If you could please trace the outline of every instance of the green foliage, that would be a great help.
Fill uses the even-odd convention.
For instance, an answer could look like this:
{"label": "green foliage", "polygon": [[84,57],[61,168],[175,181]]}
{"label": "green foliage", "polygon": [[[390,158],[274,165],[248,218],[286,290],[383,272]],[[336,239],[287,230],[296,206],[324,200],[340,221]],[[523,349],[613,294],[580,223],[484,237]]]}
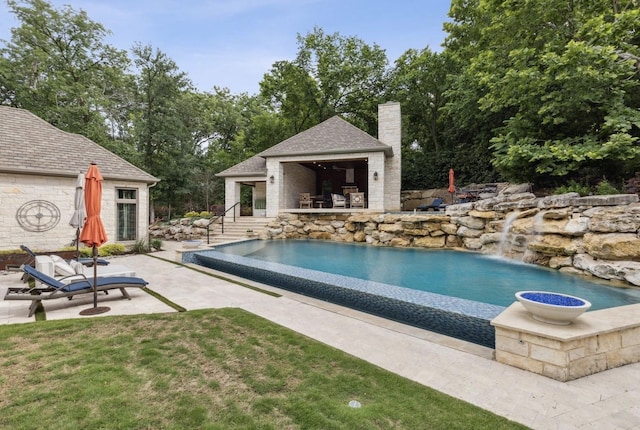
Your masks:
{"label": "green foliage", "polygon": [[298,49],[295,59],[275,61],[260,83],[260,95],[233,94],[226,88],[214,87],[212,92],[198,92],[176,63],[159,49],[138,44],[131,50],[131,56],[104,43],[110,31],[68,5],[58,10],[43,0],[10,0],[6,3],[19,22],[8,42],[0,41],[0,103],[27,109],[65,131],[83,134],[162,180],[151,191],[152,205],[164,216],[210,208],[224,202],[224,180],[214,175],[336,114],[376,137],[377,133],[377,104],[392,100],[402,103],[403,188],[423,188],[445,183],[448,168],[454,168],[459,183],[507,180],[530,182],[549,188],[569,179],[595,184],[595,179],[605,176],[616,184],[640,171],[640,40],[637,29],[640,13],[636,0],[572,2],[569,8],[565,0],[452,0],[443,51],[410,48],[389,68],[385,51],[358,38],[325,33],[320,27],[297,37]]}
{"label": "green foliage", "polygon": [[5,255],[22,254],[26,254],[23,250],[19,249],[16,249],[12,250],[0,250],[0,255]]}
{"label": "green foliage", "polygon": [[104,256],[121,255],[127,253],[127,248],[122,244],[107,244],[99,247],[99,255]]}
{"label": "green foliage", "polygon": [[260,84],[260,95],[278,112],[281,119],[280,126],[284,127],[288,137],[307,129],[337,114],[342,115],[355,125],[375,136],[377,119],[376,117],[377,104],[382,101],[382,95],[386,86],[387,76],[386,70],[388,62],[384,51],[378,45],[369,46],[356,37],[343,37],[339,33],[327,34],[321,29],[317,28],[303,36],[298,34],[298,51],[295,61],[279,61],[273,64],[272,68]]}
{"label": "green foliage", "polygon": [[403,149],[403,160],[402,179],[403,189],[447,188],[448,184],[448,173],[450,168],[454,168],[455,176],[455,181],[458,186],[464,184],[498,182],[500,179],[492,168],[489,154],[477,152],[478,147],[470,146],[461,146],[453,149],[445,148],[436,154],[419,150]]}
{"label": "green foliage", "polygon": [[433,52],[428,48],[421,51],[413,50],[407,50],[396,62],[387,89],[388,99],[402,101],[402,112],[405,119],[404,123],[405,133],[413,139],[411,143],[417,143],[425,150],[433,150],[438,154],[443,143],[443,135],[444,129],[441,118],[446,100],[445,95],[448,83],[447,76],[451,67],[450,61],[445,55]]}
{"label": "green foliage", "polygon": [[[98,256],[102,257],[125,254],[127,252],[127,248],[122,244],[105,244],[98,248]],[[80,249],[80,255],[83,257],[93,257],[93,248],[85,247]]]}
{"label": "green foliage", "polygon": [[109,133],[105,119],[115,122],[123,103],[122,96],[127,87],[125,75],[129,62],[125,51],[117,50],[103,41],[110,34],[102,25],[91,20],[84,11],[76,12],[69,5],[57,10],[43,0],[11,0],[6,3],[21,25],[11,30],[11,39],[4,47],[0,47],[0,75],[2,79],[0,86],[0,103],[26,109],[65,131],[82,134],[95,141],[103,143],[107,141]]}
{"label": "green foliage", "polygon": [[555,188],[553,192],[556,194],[563,194],[571,192],[575,192],[583,196],[594,194],[597,195],[611,195],[618,194],[621,192],[606,179],[599,180],[596,186],[592,187],[588,184],[571,179],[568,183]]}
{"label": "green foliage", "polygon": [[604,2],[590,2],[576,3],[569,9],[562,0],[527,0],[518,2],[517,8],[511,1],[504,2],[455,0],[451,3],[454,22],[444,25],[452,33],[446,42],[450,50],[444,51],[463,67],[449,93],[448,110],[459,117],[459,124],[471,125],[470,121],[484,114],[492,114],[490,141],[493,145],[495,168],[510,179],[544,182],[550,177],[582,177],[599,170],[618,179],[631,173],[630,168],[640,157],[640,111],[639,52],[635,27],[638,21],[638,8],[628,7],[633,2],[621,2],[617,11]]}
{"label": "green foliage", "polygon": [[574,192],[579,194],[583,196],[589,195],[591,191],[589,186],[578,182],[573,179],[568,182],[568,184],[557,187],[553,192],[555,194],[564,194]]}
{"label": "green foliage", "polygon": [[208,211],[200,211],[202,212],[194,211],[189,211],[184,214],[185,219],[186,218],[207,218],[211,217],[211,213]]}
{"label": "green foliage", "polygon": [[157,251],[160,251],[162,248],[162,240],[160,239],[154,238],[156,239],[151,239],[150,244],[151,248]]}
{"label": "green foliage", "polygon": [[607,195],[620,194],[620,191],[615,187],[608,181],[606,179],[602,179],[598,184],[595,189],[595,194],[598,195]]}
{"label": "green foliage", "polygon": [[132,252],[139,254],[144,254],[148,252],[149,252],[150,248],[145,239],[140,239],[136,241],[132,247]]}

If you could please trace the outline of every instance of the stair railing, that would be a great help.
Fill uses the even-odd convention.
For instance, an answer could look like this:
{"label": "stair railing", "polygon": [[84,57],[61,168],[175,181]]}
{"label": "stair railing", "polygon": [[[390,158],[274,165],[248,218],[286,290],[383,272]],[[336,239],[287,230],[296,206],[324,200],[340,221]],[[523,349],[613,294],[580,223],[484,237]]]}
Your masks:
{"label": "stair railing", "polygon": [[[222,213],[222,214],[212,218],[211,217],[207,226],[207,244],[210,244],[210,226],[220,219],[221,229],[221,234],[224,234],[224,220],[225,216],[229,211],[233,210],[236,206],[240,205],[240,202],[238,202]],[[236,220],[235,209],[233,212],[233,221],[235,222]]]}

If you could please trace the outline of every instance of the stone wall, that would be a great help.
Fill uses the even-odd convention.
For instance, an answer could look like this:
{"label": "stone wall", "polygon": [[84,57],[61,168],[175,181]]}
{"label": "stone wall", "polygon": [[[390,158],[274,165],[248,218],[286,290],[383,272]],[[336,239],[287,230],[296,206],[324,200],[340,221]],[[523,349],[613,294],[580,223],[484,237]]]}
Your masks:
{"label": "stone wall", "polygon": [[[436,197],[443,199],[445,204],[455,204],[457,198],[455,194],[449,193],[447,188],[438,188],[436,189],[412,190],[403,190],[401,193],[401,206],[403,211],[412,211],[422,205],[430,205]],[[495,189],[495,193],[479,193],[479,197],[484,198],[490,198],[500,194],[512,194],[531,191],[531,184],[511,184],[507,182],[498,182],[500,183],[470,184],[462,188],[457,188],[460,193],[464,194],[466,190],[484,190],[490,188]]]}
{"label": "stone wall", "polygon": [[260,235],[264,239],[306,238],[350,242],[364,242],[372,245],[431,248],[458,248],[499,255],[560,270],[564,272],[596,277],[626,284],[640,285],[640,205],[637,194],[581,197],[575,193],[539,198],[530,193],[504,194],[475,202],[448,206],[444,212],[420,212],[400,214],[280,214]]}

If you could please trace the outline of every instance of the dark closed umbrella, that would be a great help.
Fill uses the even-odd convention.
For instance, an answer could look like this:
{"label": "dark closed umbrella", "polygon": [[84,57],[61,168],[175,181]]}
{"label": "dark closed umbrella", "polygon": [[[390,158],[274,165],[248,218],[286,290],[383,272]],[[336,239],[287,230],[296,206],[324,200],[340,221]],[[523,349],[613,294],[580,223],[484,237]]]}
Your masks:
{"label": "dark closed umbrella", "polygon": [[101,212],[102,188],[102,184],[103,178],[96,164],[92,163],[87,171],[85,178],[85,182],[84,195],[86,211],[86,220],[80,235],[80,241],[93,248],[94,270],[94,308],[83,310],[80,315],[91,315],[105,312],[111,309],[107,307],[97,307],[97,292],[96,288],[97,278],[97,265],[98,247],[107,242],[108,239],[100,216]]}

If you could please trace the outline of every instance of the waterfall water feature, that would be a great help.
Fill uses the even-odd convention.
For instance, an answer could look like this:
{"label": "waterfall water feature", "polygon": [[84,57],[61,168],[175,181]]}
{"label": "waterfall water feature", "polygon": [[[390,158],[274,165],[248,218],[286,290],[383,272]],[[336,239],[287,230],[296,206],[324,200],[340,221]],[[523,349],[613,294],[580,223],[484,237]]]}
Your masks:
{"label": "waterfall water feature", "polygon": [[[538,212],[533,216],[532,231],[527,244],[531,243],[535,243],[541,240],[544,230],[544,218],[545,212]],[[534,263],[538,257],[536,251],[531,251],[527,248],[523,254],[522,261],[526,263]]]}
{"label": "waterfall water feature", "polygon": [[518,217],[520,213],[518,212],[513,212],[508,215],[505,219],[503,226],[499,244],[498,249],[497,256],[504,257],[506,252],[510,251],[512,243],[511,244],[509,233],[512,224]]}

